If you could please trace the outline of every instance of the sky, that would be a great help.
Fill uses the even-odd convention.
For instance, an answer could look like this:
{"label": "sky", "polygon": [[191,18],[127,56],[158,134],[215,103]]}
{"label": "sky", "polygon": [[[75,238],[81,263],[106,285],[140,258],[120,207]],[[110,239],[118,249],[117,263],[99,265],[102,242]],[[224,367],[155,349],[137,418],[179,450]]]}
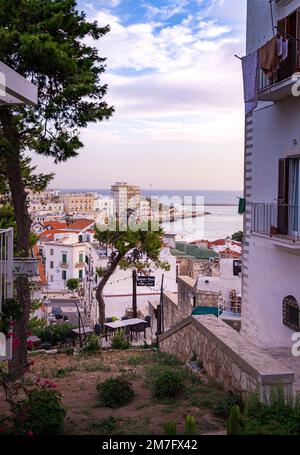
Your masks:
{"label": "sky", "polygon": [[102,25],[110,24],[111,32],[94,44],[99,50],[99,54],[106,58],[107,70],[101,81],[110,87],[105,100],[115,107],[115,115],[108,121],[90,125],[80,133],[84,145],[78,157],[57,165],[49,158],[33,157],[40,171],[54,172],[56,176],[51,186],[58,188],[109,188],[114,181],[128,181],[143,188],[170,189],[241,190],[243,185],[243,149],[244,129],[241,63],[233,54],[243,55],[245,43],[246,0],[79,0],[78,7],[86,12],[88,19],[96,20]]}

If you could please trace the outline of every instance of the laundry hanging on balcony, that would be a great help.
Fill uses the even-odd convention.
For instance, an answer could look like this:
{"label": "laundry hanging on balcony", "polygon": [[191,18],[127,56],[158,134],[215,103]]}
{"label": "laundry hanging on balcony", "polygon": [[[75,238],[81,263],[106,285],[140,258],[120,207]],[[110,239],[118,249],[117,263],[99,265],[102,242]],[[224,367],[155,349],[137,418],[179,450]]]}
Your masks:
{"label": "laundry hanging on balcony", "polygon": [[279,65],[279,60],[277,44],[277,37],[274,37],[262,46],[258,51],[259,61],[259,65],[269,79],[272,79],[276,73]]}
{"label": "laundry hanging on balcony", "polygon": [[257,107],[258,101],[258,52],[256,51],[242,58],[243,81],[244,85],[244,93],[245,109],[246,115],[250,113]]}

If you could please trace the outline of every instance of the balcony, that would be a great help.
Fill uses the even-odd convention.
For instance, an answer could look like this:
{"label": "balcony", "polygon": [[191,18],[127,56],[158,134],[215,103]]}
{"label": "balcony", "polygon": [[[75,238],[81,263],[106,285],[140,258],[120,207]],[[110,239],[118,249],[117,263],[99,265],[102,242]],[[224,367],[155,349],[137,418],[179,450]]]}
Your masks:
{"label": "balcony", "polygon": [[67,262],[60,262],[60,268],[64,269],[68,269],[69,265]]}
{"label": "balcony", "polygon": [[289,52],[288,57],[285,61],[281,63],[273,79],[271,80],[268,79],[262,70],[260,70],[259,79],[259,83],[258,100],[261,101],[276,102],[286,98],[292,95],[292,87],[295,83],[296,79],[292,76],[297,72],[296,43],[292,38],[289,42]]}
{"label": "balcony", "polygon": [[85,262],[81,261],[83,262],[79,262],[75,264],[75,268],[79,268],[80,269],[85,268],[86,265]]}
{"label": "balcony", "polygon": [[294,249],[300,249],[300,206],[288,205],[289,204],[267,203],[252,203],[252,223],[251,230],[252,234],[271,239],[275,245],[281,246]]}

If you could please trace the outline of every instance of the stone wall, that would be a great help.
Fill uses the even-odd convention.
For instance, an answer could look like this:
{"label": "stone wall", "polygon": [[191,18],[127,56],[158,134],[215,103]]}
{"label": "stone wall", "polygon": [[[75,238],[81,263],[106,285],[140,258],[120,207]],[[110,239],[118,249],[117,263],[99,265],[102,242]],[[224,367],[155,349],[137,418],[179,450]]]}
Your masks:
{"label": "stone wall", "polygon": [[179,272],[179,275],[185,275],[190,277],[196,280],[198,276],[219,276],[220,270],[220,264],[216,262],[211,262],[206,259],[196,259],[192,257],[177,257],[177,264]]}
{"label": "stone wall", "polygon": [[270,391],[270,387],[276,384],[282,384],[287,394],[291,394],[294,377],[294,373],[278,361],[258,348],[247,339],[219,319],[213,316],[193,316],[185,319],[159,337],[159,345],[161,350],[172,354],[185,363],[196,354],[198,360],[202,363],[208,374],[222,384],[225,390],[244,395],[252,391],[257,391],[262,399],[266,399]]}

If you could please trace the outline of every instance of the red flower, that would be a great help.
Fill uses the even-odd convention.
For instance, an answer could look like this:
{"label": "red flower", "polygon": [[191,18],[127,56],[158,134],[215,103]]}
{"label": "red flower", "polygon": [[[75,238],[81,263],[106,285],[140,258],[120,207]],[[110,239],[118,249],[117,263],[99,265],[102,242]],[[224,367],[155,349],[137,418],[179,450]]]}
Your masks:
{"label": "red flower", "polygon": [[28,436],[33,436],[34,434],[30,429],[27,433]]}

